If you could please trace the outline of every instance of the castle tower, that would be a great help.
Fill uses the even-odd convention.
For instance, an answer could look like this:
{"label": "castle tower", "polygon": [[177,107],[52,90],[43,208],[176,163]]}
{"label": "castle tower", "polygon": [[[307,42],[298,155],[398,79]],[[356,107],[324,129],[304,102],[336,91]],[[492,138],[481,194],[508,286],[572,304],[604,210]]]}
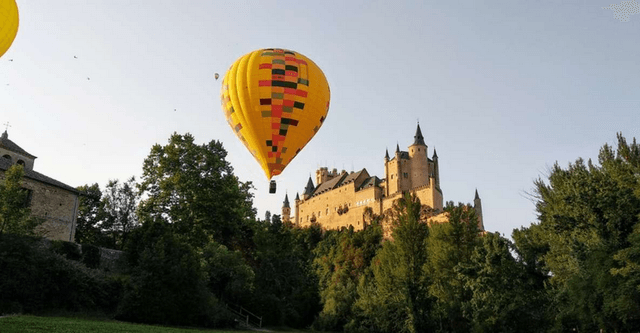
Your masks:
{"label": "castle tower", "polygon": [[409,148],[410,167],[411,189],[431,184],[430,183],[429,162],[427,156],[427,150],[428,148],[424,140],[419,124],[418,124],[414,138],[414,143]]}
{"label": "castle tower", "polygon": [[434,150],[434,152],[432,158],[434,167],[433,168],[433,177],[435,180],[435,188],[440,189],[439,174],[438,158],[435,147]]}
{"label": "castle tower", "polygon": [[482,210],[482,206],[480,197],[479,197],[477,189],[476,189],[475,193],[474,204],[474,208],[476,212],[476,216],[478,217],[478,228],[482,231],[486,230],[484,228]]}
{"label": "castle tower", "polygon": [[384,194],[385,196],[389,196],[389,182],[388,184],[389,176],[389,162],[390,158],[388,153],[388,149],[387,147],[385,154],[384,160],[385,164],[384,166],[385,174],[385,178],[383,179],[387,180],[386,186],[385,186],[384,190]]}
{"label": "castle tower", "polygon": [[291,210],[290,205],[287,194],[285,194],[285,198],[283,203],[282,212],[282,221],[285,223],[289,223],[291,222],[290,219]]}
{"label": "castle tower", "polygon": [[296,193],[295,202],[295,215],[296,225],[299,225],[300,222],[299,217],[299,208],[300,198],[298,193]]}

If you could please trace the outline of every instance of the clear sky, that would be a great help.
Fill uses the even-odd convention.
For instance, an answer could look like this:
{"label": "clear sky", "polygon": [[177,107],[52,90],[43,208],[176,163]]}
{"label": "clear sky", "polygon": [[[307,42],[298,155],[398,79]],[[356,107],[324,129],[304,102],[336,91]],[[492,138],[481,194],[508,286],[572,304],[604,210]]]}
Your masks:
{"label": "clear sky", "polygon": [[[476,187],[481,195],[486,229],[510,235],[513,228],[529,225],[537,219],[529,196],[535,179],[545,176],[556,160],[562,167],[579,157],[596,159],[599,148],[605,143],[615,144],[617,131],[629,138],[640,137],[640,15],[620,15],[613,9],[604,9],[614,0],[516,1],[363,1],[63,0],[18,0],[21,26],[14,44],[0,60],[0,123],[10,122],[9,138],[36,157],[36,170],[72,186],[97,183],[103,188],[109,180],[140,176],[143,162],[154,143],[166,144],[172,132],[193,134],[199,143],[222,140],[238,178],[255,183],[255,205],[261,218],[267,209],[279,214],[285,192],[293,199],[320,165],[349,171],[363,168],[382,178],[385,148],[393,152],[398,143],[403,151],[412,143],[418,118],[431,156],[435,146],[439,157],[442,190],[446,201],[472,202]],[[268,195],[268,182],[259,166],[229,128],[219,102],[221,80],[214,80],[214,73],[223,74],[237,58],[258,48],[286,48],[305,54],[320,66],[328,80],[332,91],[330,113],[316,136],[278,178],[278,194]]]}

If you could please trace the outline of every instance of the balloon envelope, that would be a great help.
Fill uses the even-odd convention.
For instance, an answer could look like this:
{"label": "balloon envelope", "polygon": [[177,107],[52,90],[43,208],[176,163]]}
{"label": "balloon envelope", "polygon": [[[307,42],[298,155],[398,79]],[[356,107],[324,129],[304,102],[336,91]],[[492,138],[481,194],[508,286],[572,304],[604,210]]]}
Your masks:
{"label": "balloon envelope", "polygon": [[0,58],[8,50],[15,38],[18,30],[19,20],[18,13],[18,9],[15,0],[0,0]]}
{"label": "balloon envelope", "polygon": [[223,78],[221,96],[222,106],[228,122],[236,134],[263,168],[268,179],[280,174],[291,161],[311,139],[323,124],[329,108],[330,92],[326,77],[317,65],[307,57],[294,51],[279,49],[261,49],[242,56],[232,65]]}

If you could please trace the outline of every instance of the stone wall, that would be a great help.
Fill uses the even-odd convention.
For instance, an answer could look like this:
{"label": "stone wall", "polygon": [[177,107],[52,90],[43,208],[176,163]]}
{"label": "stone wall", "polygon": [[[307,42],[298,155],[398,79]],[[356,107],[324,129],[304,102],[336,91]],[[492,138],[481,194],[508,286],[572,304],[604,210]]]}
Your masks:
{"label": "stone wall", "polygon": [[74,241],[76,219],[78,207],[78,198],[77,194],[67,190],[23,177],[23,187],[32,191],[30,205],[32,216],[44,218],[45,222],[40,226],[38,231],[48,238],[54,240]]}

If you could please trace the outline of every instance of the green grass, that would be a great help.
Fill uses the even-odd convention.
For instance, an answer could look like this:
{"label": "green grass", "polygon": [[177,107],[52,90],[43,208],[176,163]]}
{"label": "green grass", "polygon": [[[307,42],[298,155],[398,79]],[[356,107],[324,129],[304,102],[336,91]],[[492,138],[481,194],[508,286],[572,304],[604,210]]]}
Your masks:
{"label": "green grass", "polygon": [[217,333],[246,333],[255,331],[235,330],[211,330],[188,328],[179,328],[137,324],[128,323],[111,320],[65,317],[43,317],[28,315],[19,315],[0,318],[0,332],[5,333],[28,333],[39,332],[62,333],[83,333],[87,332],[96,333],[111,333],[115,332],[128,333]]}

